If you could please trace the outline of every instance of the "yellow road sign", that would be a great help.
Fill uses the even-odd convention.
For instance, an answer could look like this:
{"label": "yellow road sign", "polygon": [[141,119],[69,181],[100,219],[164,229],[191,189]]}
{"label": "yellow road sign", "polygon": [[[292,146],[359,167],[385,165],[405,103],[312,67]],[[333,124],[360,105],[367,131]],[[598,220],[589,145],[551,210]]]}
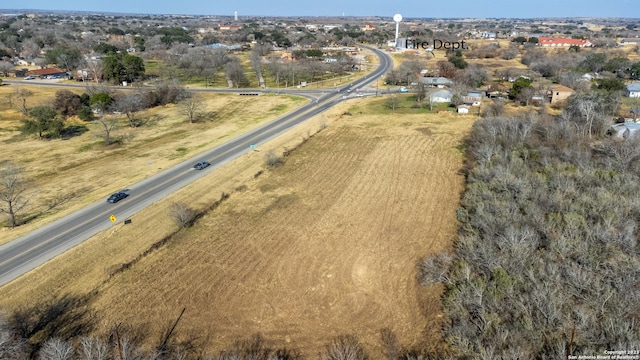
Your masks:
{"label": "yellow road sign", "polygon": [[111,215],[109,219],[110,219],[111,222],[115,223],[117,219],[116,219],[115,215]]}

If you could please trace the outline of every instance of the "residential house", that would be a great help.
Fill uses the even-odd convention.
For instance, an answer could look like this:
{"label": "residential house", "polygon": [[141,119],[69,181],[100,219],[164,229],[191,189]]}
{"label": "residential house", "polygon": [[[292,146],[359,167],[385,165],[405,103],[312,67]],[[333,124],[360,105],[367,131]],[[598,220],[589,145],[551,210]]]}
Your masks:
{"label": "residential house", "polygon": [[479,106],[481,105],[482,97],[482,93],[478,92],[468,92],[467,95],[462,97],[462,99],[463,103],[468,105],[475,106]]}
{"label": "residential house", "polygon": [[26,75],[29,76],[36,76],[41,78],[54,77],[68,77],[69,75],[67,72],[60,68],[54,67],[56,68],[49,68],[33,70],[27,72]]}
{"label": "residential house", "polygon": [[570,96],[576,92],[572,89],[562,85],[557,85],[559,86],[552,87],[549,91],[547,95],[549,101],[553,104],[564,101]]}
{"label": "residential house", "polygon": [[625,38],[620,41],[620,44],[625,45],[635,45],[640,44],[640,38]]}
{"label": "residential house", "polygon": [[439,91],[432,92],[429,96],[430,102],[435,103],[449,103],[452,101],[453,95],[451,91],[447,90],[437,90]]}
{"label": "residential house", "polygon": [[449,86],[453,85],[453,81],[450,80],[444,77],[422,77],[420,78],[419,79],[420,83],[424,84],[428,86],[433,87],[444,88],[445,86]]}
{"label": "residential house", "polygon": [[495,32],[491,32],[483,31],[481,34],[481,38],[488,39],[495,39],[497,34]]}
{"label": "residential house", "polygon": [[487,88],[487,94],[489,98],[506,98],[508,95],[508,91],[507,87],[501,84],[493,84]]}
{"label": "residential house", "polygon": [[625,96],[629,97],[630,98],[640,98],[640,83],[631,83],[633,84],[628,84],[626,87],[626,91]]}
{"label": "residential house", "polygon": [[528,76],[522,75],[518,75],[520,76],[509,76],[507,79],[508,82],[513,83],[517,81],[517,80],[521,78],[525,79],[530,80],[532,79]]}
{"label": "residential house", "polygon": [[361,29],[361,31],[365,32],[370,31],[372,31],[376,29],[375,26],[374,26],[370,24],[365,24]]}
{"label": "residential house", "polygon": [[240,29],[241,28],[239,25],[231,24],[222,24],[220,25],[219,26],[219,30],[222,31],[236,31]]}

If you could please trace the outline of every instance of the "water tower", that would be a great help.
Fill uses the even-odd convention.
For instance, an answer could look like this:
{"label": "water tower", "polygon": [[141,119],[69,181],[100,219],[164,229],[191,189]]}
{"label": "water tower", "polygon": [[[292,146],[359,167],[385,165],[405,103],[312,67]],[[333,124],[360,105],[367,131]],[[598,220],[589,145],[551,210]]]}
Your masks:
{"label": "water tower", "polygon": [[402,15],[400,14],[395,14],[393,17],[393,19],[396,24],[395,42],[397,43],[399,35],[399,25],[402,20]]}

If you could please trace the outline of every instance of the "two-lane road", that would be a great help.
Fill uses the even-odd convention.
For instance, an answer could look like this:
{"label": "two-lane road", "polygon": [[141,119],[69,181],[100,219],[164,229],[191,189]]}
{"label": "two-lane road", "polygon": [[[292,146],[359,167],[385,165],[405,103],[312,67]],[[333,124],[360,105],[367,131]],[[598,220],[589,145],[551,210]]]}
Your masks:
{"label": "two-lane road", "polygon": [[[343,100],[345,95],[349,95],[349,90],[360,88],[373,83],[392,67],[392,62],[388,55],[377,49],[372,49],[381,60],[377,69],[366,77],[359,79],[337,91],[328,92],[310,103],[230,141],[135,184],[125,189],[129,196],[115,204],[107,203],[105,199],[99,201],[17,239],[0,246],[0,285],[4,285],[98,233],[113,226],[109,218],[113,213],[120,222],[148,206],[232,160],[250,151],[250,145],[262,144],[310,118],[328,109]],[[213,165],[201,171],[193,170],[192,165],[199,160],[208,161]]]}

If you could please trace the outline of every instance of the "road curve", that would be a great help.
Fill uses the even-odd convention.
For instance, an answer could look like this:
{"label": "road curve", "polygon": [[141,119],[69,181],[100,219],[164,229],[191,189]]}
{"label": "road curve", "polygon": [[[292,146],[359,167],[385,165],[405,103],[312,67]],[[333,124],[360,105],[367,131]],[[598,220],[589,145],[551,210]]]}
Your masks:
{"label": "road curve", "polygon": [[[230,161],[250,151],[250,145],[260,145],[312,117],[326,110],[350,96],[349,90],[364,87],[374,82],[392,67],[392,61],[387,54],[377,49],[368,48],[376,53],[380,60],[378,68],[367,76],[321,96],[314,101],[243,135],[161,172],[129,187],[125,191],[130,195],[116,204],[109,204],[103,199],[17,239],[0,246],[0,286],[4,285],[98,233],[114,225],[109,218],[112,214],[116,216],[118,224],[139,211]],[[193,163],[203,159],[213,165],[201,171],[192,170]]]}

